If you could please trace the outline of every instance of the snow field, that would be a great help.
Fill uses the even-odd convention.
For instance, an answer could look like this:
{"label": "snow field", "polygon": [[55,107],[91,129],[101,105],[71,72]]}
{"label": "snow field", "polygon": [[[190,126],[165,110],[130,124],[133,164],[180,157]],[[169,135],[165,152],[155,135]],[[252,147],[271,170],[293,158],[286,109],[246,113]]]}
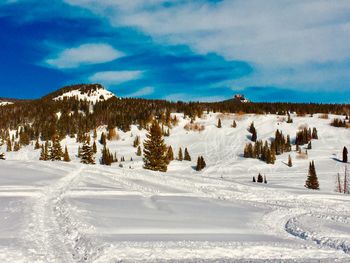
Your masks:
{"label": "snow field", "polygon": [[[108,142],[108,147],[120,157],[126,156],[123,169],[116,164],[110,166],[82,166],[76,156],[78,145],[74,139],[68,138],[62,141],[62,146],[67,145],[72,163],[42,162],[38,161],[40,151],[34,151],[32,146],[25,147],[16,153],[6,153],[7,160],[0,163],[0,235],[0,258],[4,262],[228,262],[233,260],[239,262],[349,262],[350,223],[350,196],[334,193],[335,174],[343,171],[345,165],[338,161],[343,146],[349,146],[350,130],[328,126],[331,119],[326,120],[316,117],[293,117],[294,123],[290,124],[280,121],[280,115],[221,115],[211,113],[195,121],[206,126],[203,132],[187,131],[182,127],[190,120],[184,120],[178,113],[179,125],[170,130],[170,137],[165,138],[167,144],[172,146],[176,157],[179,147],[187,147],[192,158],[191,162],[172,161],[166,173],[158,173],[142,169],[142,158],[136,156],[132,143],[136,135],[141,135],[141,142],[145,137],[145,131],[139,131],[134,125],[129,133],[118,131],[121,140]],[[257,131],[259,139],[267,140],[274,136],[275,129],[280,129],[293,140],[299,127],[306,125],[317,128],[319,140],[312,140],[313,149],[308,151],[308,159],[296,159],[297,153],[292,152],[293,168],[286,165],[289,152],[278,157],[274,166],[255,159],[246,159],[242,157],[244,145],[250,140],[247,128],[253,120]],[[307,190],[303,186],[306,178],[310,159],[314,160],[320,184],[320,191]],[[203,155],[208,167],[199,173],[193,169],[198,155]],[[268,184],[251,183],[251,178],[260,172],[267,176]],[[215,127],[220,115],[223,128]],[[230,128],[234,118],[238,128]],[[98,129],[98,139],[105,128]],[[99,143],[98,158],[102,147]]]}

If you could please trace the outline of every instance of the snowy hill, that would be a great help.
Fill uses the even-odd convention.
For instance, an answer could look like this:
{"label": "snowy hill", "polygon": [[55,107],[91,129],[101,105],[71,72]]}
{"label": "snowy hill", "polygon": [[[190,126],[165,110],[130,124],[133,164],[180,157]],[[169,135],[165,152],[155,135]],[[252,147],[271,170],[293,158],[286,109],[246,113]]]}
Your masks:
{"label": "snowy hill", "polygon": [[102,86],[98,84],[92,84],[88,85],[77,85],[66,87],[65,87],[54,93],[50,95],[52,98],[52,100],[59,101],[57,100],[62,100],[70,98],[74,98],[78,100],[87,101],[94,103],[107,100],[115,96],[113,93],[107,90]]}
{"label": "snowy hill", "polygon": [[13,102],[7,101],[0,101],[0,106],[4,106],[14,104]]}
{"label": "snowy hill", "polygon": [[[291,115],[293,123],[286,123],[286,117],[273,114],[225,114],[208,112],[194,121],[202,131],[185,129],[191,120],[177,113],[178,124],[170,129],[170,136],[165,138],[166,145],[171,145],[176,157],[180,147],[189,151],[193,161],[171,161],[166,174],[143,169],[142,157],[137,155],[132,143],[137,135],[144,141],[147,131],[132,124],[130,131],[125,132],[118,130],[119,139],[106,142],[109,149],[117,154],[119,161],[111,166],[80,164],[77,154],[79,145],[74,138],[66,137],[60,144],[67,146],[72,159],[71,163],[38,161],[40,150],[34,150],[32,145],[24,147],[17,152],[6,153],[7,160],[1,162],[0,179],[0,201],[3,208],[0,212],[0,234],[2,238],[0,245],[0,256],[12,262],[201,262],[350,262],[350,196],[334,192],[336,173],[344,174],[345,164],[340,161],[343,146],[350,148],[350,129],[329,126],[331,118],[344,118],[344,116],[331,116],[327,120],[318,114],[302,116]],[[313,141],[307,155],[300,155],[293,144],[292,152],[278,155],[274,166],[256,159],[242,158],[244,145],[251,141],[247,128],[252,121],[255,125],[259,139],[271,140],[277,128],[294,141],[296,132],[303,127],[317,127],[319,139]],[[315,161],[320,187],[319,191],[306,189],[304,185],[310,160]],[[96,162],[98,163],[103,147],[98,141],[102,133],[107,131],[106,126],[97,128],[97,147]],[[198,173],[193,168],[199,155],[204,156],[207,167]],[[267,184],[252,183],[252,177],[260,173],[267,176]],[[293,167],[286,166],[289,153],[293,161]],[[220,117],[223,128],[216,127]],[[237,122],[237,128],[232,127],[233,120]],[[307,150],[305,145],[300,148],[303,153]]]}

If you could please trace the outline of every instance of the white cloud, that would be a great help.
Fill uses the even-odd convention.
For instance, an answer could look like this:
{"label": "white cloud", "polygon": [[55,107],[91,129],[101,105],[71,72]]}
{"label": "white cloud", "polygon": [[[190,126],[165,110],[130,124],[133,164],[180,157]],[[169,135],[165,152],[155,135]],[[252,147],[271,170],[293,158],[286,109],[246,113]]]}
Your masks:
{"label": "white cloud", "polygon": [[258,0],[247,1],[243,0],[232,1],[228,0],[214,4],[201,1],[185,2],[185,4],[176,4],[176,1],[169,1],[175,3],[170,7],[158,4],[164,1],[159,0],[149,1],[120,1],[102,0],[97,3],[91,0],[65,0],[69,3],[85,7],[107,17],[116,25],[136,26],[160,41],[175,43],[187,44],[200,53],[215,52],[224,56],[229,59],[239,59],[261,64],[279,63],[283,64],[342,60],[346,57],[350,57],[350,48],[348,44],[350,39],[350,19],[348,15],[350,11],[350,1],[308,0],[285,0],[281,1],[269,0],[264,1]]}
{"label": "white cloud", "polygon": [[140,97],[152,94],[153,92],[154,94],[154,87],[147,86],[149,87],[145,87],[138,90],[125,96],[126,97]]}
{"label": "white cloud", "polygon": [[[213,52],[218,54],[229,60],[241,60],[249,62],[256,70],[256,74],[266,78],[273,78],[269,82],[289,82],[282,80],[290,78],[287,71],[301,68],[305,69],[303,76],[294,75],[293,79],[302,83],[305,76],[310,74],[317,77],[316,67],[308,66],[313,65],[331,63],[341,63],[350,59],[350,12],[350,1],[342,0],[283,0],[279,1],[273,0],[250,0],[225,0],[214,3],[207,1],[182,1],[170,0],[166,1],[156,0],[137,0],[133,1],[123,0],[118,1],[108,0],[101,0],[97,3],[92,0],[66,0],[68,3],[86,8],[98,15],[108,18],[113,26],[133,26],[152,36],[155,41],[166,44],[186,44],[196,52],[202,54]],[[331,81],[337,73],[337,69],[333,69],[331,74],[325,70],[322,80]],[[277,68],[280,74],[268,75]],[[169,5],[160,4],[165,2]]]}
{"label": "white cloud", "polygon": [[87,43],[89,44],[84,44],[77,47],[70,48],[66,49],[61,52],[53,58],[46,59],[46,63],[52,66],[60,69],[69,68],[73,68],[77,67],[81,65],[103,63],[111,61],[123,56],[123,53],[115,49],[111,46],[107,44],[99,43]]}
{"label": "white cloud", "polygon": [[118,84],[132,80],[140,78],[142,74],[142,71],[105,71],[101,72],[98,72],[89,77],[89,81],[101,83],[105,85],[113,85]]}

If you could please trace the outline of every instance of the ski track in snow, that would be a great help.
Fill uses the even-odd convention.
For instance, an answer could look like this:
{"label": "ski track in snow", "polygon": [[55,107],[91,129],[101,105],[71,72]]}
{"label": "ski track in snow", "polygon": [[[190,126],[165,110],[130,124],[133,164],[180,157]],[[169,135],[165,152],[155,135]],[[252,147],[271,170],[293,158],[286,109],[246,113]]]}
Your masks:
{"label": "ski track in snow", "polygon": [[79,222],[74,220],[69,204],[65,201],[64,197],[71,187],[77,183],[84,168],[80,167],[70,172],[57,182],[49,186],[43,188],[41,193],[34,201],[32,217],[27,229],[25,239],[30,246],[28,249],[28,255],[32,262],[93,262],[93,260],[100,252],[101,248],[97,243],[90,240],[83,234],[78,229],[85,229],[89,226],[84,225]]}

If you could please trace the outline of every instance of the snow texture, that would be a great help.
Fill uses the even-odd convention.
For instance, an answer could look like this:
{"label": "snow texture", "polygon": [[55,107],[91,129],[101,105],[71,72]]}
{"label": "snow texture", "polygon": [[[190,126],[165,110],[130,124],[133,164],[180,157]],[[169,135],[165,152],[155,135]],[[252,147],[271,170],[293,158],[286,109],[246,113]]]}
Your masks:
{"label": "snow texture", "polygon": [[[136,148],[131,147],[136,134],[145,139],[146,130],[139,131],[135,125],[129,132],[118,131],[121,140],[108,142],[109,147],[118,157],[125,156],[122,169],[117,163],[110,167],[98,165],[82,165],[76,156],[78,145],[73,137],[62,140],[62,146],[68,145],[72,163],[38,161],[40,151],[34,151],[32,145],[23,148],[18,152],[6,153],[7,160],[0,163],[0,262],[203,262],[350,262],[350,196],[334,192],[336,173],[344,171],[344,164],[339,161],[343,145],[349,147],[350,130],[329,126],[330,120],[321,119],[317,116],[293,117],[294,123],[288,124],[277,115],[226,115],[210,113],[195,121],[205,126],[204,132],[187,131],[183,128],[189,121],[178,114],[179,124],[170,130],[170,137],[166,137],[166,143],[172,146],[176,156],[179,147],[187,147],[192,157],[192,161],[172,161],[166,174],[142,169],[142,157],[135,156]],[[319,139],[312,142],[313,147],[305,159],[298,159],[296,151],[292,151],[293,167],[287,167],[288,153],[278,156],[274,166],[255,159],[242,158],[244,144],[250,140],[247,128],[252,120],[255,125],[260,139],[270,139],[277,128],[294,138],[296,131],[302,126],[317,127]],[[315,160],[316,169],[320,184],[320,191],[308,190],[304,186],[310,160]],[[206,168],[199,173],[193,169],[198,155],[203,155],[207,164]],[[267,176],[267,185],[250,182],[259,172]],[[222,128],[216,128],[218,116],[222,122]],[[98,137],[107,128],[101,126],[98,130]],[[98,144],[97,160],[103,145]],[[237,128],[230,127],[234,119],[237,123]],[[0,149],[5,152],[5,145]]]}

